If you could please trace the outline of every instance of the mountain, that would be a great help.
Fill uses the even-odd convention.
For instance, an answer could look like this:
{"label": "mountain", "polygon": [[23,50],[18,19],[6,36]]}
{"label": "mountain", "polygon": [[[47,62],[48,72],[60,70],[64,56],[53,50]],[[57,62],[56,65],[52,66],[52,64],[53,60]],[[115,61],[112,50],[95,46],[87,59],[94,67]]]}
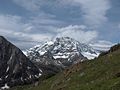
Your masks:
{"label": "mountain", "polygon": [[32,48],[28,49],[30,50],[24,51],[24,54],[36,65],[43,71],[42,75],[45,79],[46,78],[50,77],[58,73],[59,72],[63,71],[64,69],[70,66],[79,62],[83,62],[84,61],[88,59],[86,58],[92,59],[90,58],[94,59],[93,58],[98,56],[100,54],[95,50],[93,49],[89,46],[85,44],[81,43],[80,43],[77,41],[69,37],[60,37],[62,38],[57,38],[53,41],[51,41],[47,42],[42,45],[37,45]]}
{"label": "mountain", "polygon": [[40,82],[38,86],[34,87],[32,85],[28,86],[24,86],[12,88],[12,90],[31,90],[120,90],[120,44],[116,44],[118,45],[112,46],[110,50],[105,53],[104,53],[100,56],[91,61],[86,61],[75,64],[66,69],[62,72],[57,74],[57,75],[47,79],[41,82]]}
{"label": "mountain", "polygon": [[44,65],[50,65],[50,64],[59,66],[64,67],[66,67],[79,62],[86,60],[88,57],[88,59],[92,59],[98,56],[100,54],[91,47],[85,44],[81,43],[80,43],[77,41],[69,37],[62,37],[60,38],[56,38],[56,40],[47,42],[41,46],[42,45],[37,45],[32,48],[31,48],[25,53],[30,60],[36,62],[38,62]]}
{"label": "mountain", "polygon": [[2,36],[0,36],[0,90],[3,89],[9,89],[7,88],[12,87],[16,85],[22,85],[32,83],[39,79],[40,75],[41,77],[42,72],[41,70],[37,68],[37,66],[32,63],[22,52],[21,50],[14,45],[8,41]]}

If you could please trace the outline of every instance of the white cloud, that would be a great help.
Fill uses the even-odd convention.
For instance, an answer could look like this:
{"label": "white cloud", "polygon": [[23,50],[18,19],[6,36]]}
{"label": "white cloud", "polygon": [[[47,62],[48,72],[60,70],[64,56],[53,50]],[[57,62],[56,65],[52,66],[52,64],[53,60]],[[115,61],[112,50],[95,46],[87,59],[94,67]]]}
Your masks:
{"label": "white cloud", "polygon": [[[30,24],[32,23],[26,23],[22,22],[22,18],[17,16],[7,15],[0,15],[0,35],[7,37],[8,39],[16,45],[22,48],[24,48],[20,46],[24,46],[24,47],[29,44],[32,45],[34,44],[34,45],[38,42],[45,41],[49,39],[49,41],[52,37],[52,35],[48,33],[29,33],[33,30],[34,32],[33,27],[35,27]],[[23,43],[24,41],[24,45]],[[32,44],[31,43],[32,41]]]}
{"label": "white cloud", "polygon": [[[22,17],[18,16],[6,15],[0,15],[0,34],[13,39],[16,40],[19,40],[16,42],[15,40],[15,45],[16,44],[21,47],[21,46],[23,47],[25,43],[25,46],[32,45],[33,45],[33,43],[31,44],[32,41],[39,42],[43,41],[50,40],[54,37],[68,36],[77,40],[84,43],[89,43],[95,40],[97,40],[98,36],[98,34],[97,30],[89,30],[89,28],[85,26],[89,25],[92,27],[96,27],[101,25],[102,24],[107,21],[107,17],[106,16],[107,10],[111,9],[110,8],[110,5],[109,0],[50,0],[52,1],[46,0],[13,0],[14,2],[27,10],[32,11],[32,12],[37,11],[37,15],[32,17],[33,16],[28,17],[30,18],[25,24],[22,20]],[[63,6],[61,8],[65,6],[72,8],[74,6],[78,6],[80,11],[80,12],[77,13],[81,13],[82,11],[82,21],[84,18],[84,21],[86,25],[70,25],[68,24],[70,23],[58,20],[57,21],[57,17],[58,16],[45,13],[41,8],[41,7],[49,4],[46,4],[52,2],[50,3],[55,2],[50,6],[55,5],[56,7],[60,7],[59,5]],[[26,44],[25,42],[26,40]],[[67,26],[68,25],[70,26]],[[66,27],[63,27],[64,26]],[[60,27],[62,28],[59,28]]]}
{"label": "white cloud", "polygon": [[[91,26],[97,27],[107,21],[107,15],[106,17],[107,12],[110,8],[111,7],[110,2],[110,0],[62,0],[60,4],[65,4],[63,5],[67,4],[68,6],[72,5],[75,6],[73,5],[78,6],[79,6],[83,14],[83,17],[85,21],[85,23]],[[78,13],[80,13],[79,11]]]}
{"label": "white cloud", "polygon": [[[42,30],[37,30],[36,33],[34,29],[38,29],[36,28],[39,27],[39,24],[34,26],[34,24],[36,23],[32,22],[32,18],[30,22],[26,23],[23,22],[21,17],[17,16],[7,15],[0,15],[0,35],[2,35],[8,38],[8,40],[9,40],[22,49],[29,48],[39,43],[47,41],[52,39],[56,37],[63,37],[67,36],[75,39],[83,43],[88,43],[95,42],[91,44],[95,49],[107,50],[112,44],[111,42],[105,41],[99,41],[98,38],[98,32],[94,30],[90,30],[87,26],[83,25],[70,25],[65,27],[57,28],[59,27],[54,27],[47,25],[44,27],[43,25],[43,28],[47,28],[52,31],[44,33],[42,33]],[[37,18],[35,19],[39,21],[42,18]],[[45,22],[44,24],[51,24],[46,22]],[[57,33],[56,34],[56,35],[52,33],[51,32]],[[49,18],[44,18],[47,19],[51,19]],[[35,20],[34,18],[33,21]]]}
{"label": "white cloud", "polygon": [[52,35],[47,33],[48,34],[32,34],[29,36],[33,39],[31,40],[38,42],[36,41],[46,42],[44,41],[49,41],[54,37]]}
{"label": "white cloud", "polygon": [[91,43],[90,46],[92,46],[94,49],[99,50],[106,51],[110,49],[110,47],[114,45],[112,42],[104,40],[98,40],[98,41]]}
{"label": "white cloud", "polygon": [[[49,5],[50,5],[52,9],[53,7],[55,8],[59,7],[64,8],[62,7],[66,6],[70,8],[72,8],[72,6],[78,6],[78,8],[79,12],[77,13],[81,13],[82,11],[82,18],[84,18],[84,20],[85,24],[90,25],[92,27],[97,27],[106,22],[107,20],[107,15],[106,17],[107,11],[111,8],[110,1],[111,0],[50,0],[52,1],[46,0],[12,0],[16,3],[21,6],[30,11],[39,11],[36,13],[40,13],[45,11],[44,10],[40,8],[43,6],[47,6],[46,7]],[[49,22],[48,20],[47,22]]]}
{"label": "white cloud", "polygon": [[[19,30],[24,27],[21,22],[21,17],[17,16],[7,15],[0,15],[0,28],[9,30],[9,29],[13,30],[11,29],[16,29],[16,27],[21,26],[21,28],[17,28],[17,30]],[[19,24],[18,25],[18,23],[19,23]]]}
{"label": "white cloud", "polygon": [[[0,34],[6,37],[16,45],[21,48],[26,47],[24,46],[28,47],[28,44],[30,44],[29,47],[32,45],[34,45],[39,42],[44,42],[48,40],[50,40],[54,37],[63,36],[68,36],[72,38],[74,38],[79,41],[81,42],[88,43],[91,41],[92,41],[97,38],[98,35],[96,31],[91,30],[87,30],[87,27],[84,25],[68,25],[70,26],[60,28],[56,27],[52,26],[54,27],[48,25],[48,26],[46,25],[45,27],[49,29],[50,30],[51,30],[50,32],[46,31],[48,32],[43,33],[43,30],[36,30],[34,29],[38,29],[39,25],[37,22],[38,25],[37,25],[33,22],[32,22],[32,18],[30,22],[26,23],[23,22],[21,17],[9,15],[0,15]],[[42,18],[38,19],[38,17],[36,21],[41,19]],[[48,19],[50,18],[46,18],[44,19]],[[33,19],[34,22],[35,19]],[[54,21],[57,22],[59,21]],[[47,23],[46,21],[45,24]],[[56,33],[57,35],[54,34]],[[44,28],[44,26],[42,27]],[[49,25],[49,22],[48,23]],[[51,33],[52,32],[54,33]],[[32,42],[34,43],[31,43]]]}
{"label": "white cloud", "polygon": [[87,30],[87,27],[83,25],[69,25],[71,26],[64,27],[57,30],[58,34],[56,37],[64,37],[64,36],[73,38],[83,43],[88,43],[92,41],[97,39],[98,35],[98,32],[93,30]]}

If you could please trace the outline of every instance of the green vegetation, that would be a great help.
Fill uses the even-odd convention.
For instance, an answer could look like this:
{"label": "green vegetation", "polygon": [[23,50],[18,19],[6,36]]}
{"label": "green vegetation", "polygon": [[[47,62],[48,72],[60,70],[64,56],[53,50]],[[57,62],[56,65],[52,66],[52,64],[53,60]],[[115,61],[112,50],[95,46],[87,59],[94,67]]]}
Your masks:
{"label": "green vegetation", "polygon": [[86,61],[82,63],[77,64],[72,66],[68,69],[67,69],[61,73],[58,73],[57,75],[47,79],[40,83],[36,86],[33,85],[21,86],[13,88],[11,89],[14,90],[120,90],[120,49],[116,49],[111,52],[107,53],[104,55],[103,55],[98,58],[91,61]]}

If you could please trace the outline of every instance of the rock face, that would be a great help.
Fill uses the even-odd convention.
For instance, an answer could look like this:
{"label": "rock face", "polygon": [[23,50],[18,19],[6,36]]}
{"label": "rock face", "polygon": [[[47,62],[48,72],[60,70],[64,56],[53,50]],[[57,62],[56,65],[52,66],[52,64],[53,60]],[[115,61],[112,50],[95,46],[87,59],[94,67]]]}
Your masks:
{"label": "rock face", "polygon": [[41,76],[42,72],[42,71],[35,66],[22,52],[21,50],[12,44],[4,38],[5,37],[0,36],[0,88],[3,89],[11,87],[17,85],[21,85],[31,83],[35,81]]}
{"label": "rock face", "polygon": [[88,57],[89,58],[94,57],[98,55],[96,51],[89,46],[85,44],[80,43],[77,41],[71,38],[67,37],[63,37],[61,38],[56,38],[56,40],[54,41],[47,42],[43,45],[38,45],[34,47],[29,49],[26,54],[27,56],[31,61],[39,63],[43,65],[53,65],[63,67],[61,68],[67,67],[73,64],[83,61],[87,59],[87,55]]}

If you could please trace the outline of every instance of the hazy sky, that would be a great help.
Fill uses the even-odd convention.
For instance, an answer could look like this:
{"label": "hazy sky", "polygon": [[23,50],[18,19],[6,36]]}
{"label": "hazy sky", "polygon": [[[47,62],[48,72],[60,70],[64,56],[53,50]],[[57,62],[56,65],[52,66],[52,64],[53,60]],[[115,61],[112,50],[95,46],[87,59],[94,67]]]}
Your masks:
{"label": "hazy sky", "polygon": [[9,40],[22,49],[28,48],[34,46],[32,45],[38,44],[41,42],[46,42],[44,41],[55,39],[53,38],[64,36],[68,36],[73,38],[83,43],[87,43],[89,44],[91,43],[98,46],[108,46],[114,43],[116,43],[120,42],[120,0],[0,0],[0,35],[4,36]]}

